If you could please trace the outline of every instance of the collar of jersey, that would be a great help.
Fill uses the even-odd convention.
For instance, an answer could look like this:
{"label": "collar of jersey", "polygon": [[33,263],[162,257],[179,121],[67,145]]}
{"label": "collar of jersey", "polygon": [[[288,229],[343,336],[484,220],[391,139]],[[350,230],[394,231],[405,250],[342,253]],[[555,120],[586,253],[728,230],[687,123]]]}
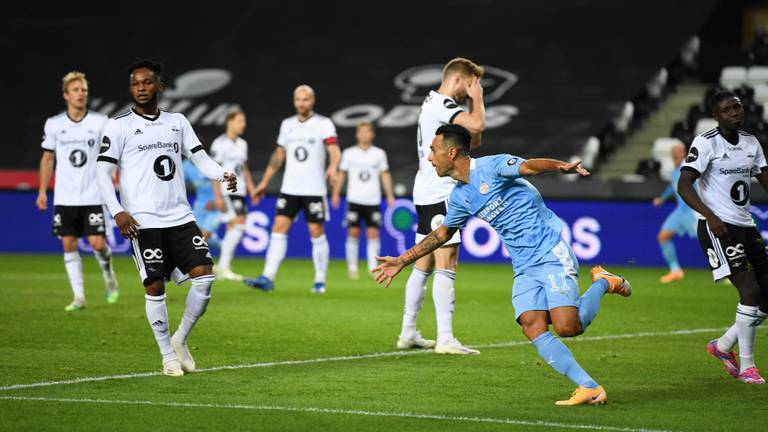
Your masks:
{"label": "collar of jersey", "polygon": [[65,114],[66,116],[72,123],[77,124],[81,123],[87,116],[89,114],[89,110],[87,108],[85,114],[79,121],[76,121],[69,116],[68,111],[65,110]]}
{"label": "collar of jersey", "polygon": [[158,111],[157,115],[153,117],[147,116],[137,112],[134,108],[131,108],[131,110],[134,114],[143,118],[150,121],[156,121],[160,116],[162,112],[162,110],[158,109]]}

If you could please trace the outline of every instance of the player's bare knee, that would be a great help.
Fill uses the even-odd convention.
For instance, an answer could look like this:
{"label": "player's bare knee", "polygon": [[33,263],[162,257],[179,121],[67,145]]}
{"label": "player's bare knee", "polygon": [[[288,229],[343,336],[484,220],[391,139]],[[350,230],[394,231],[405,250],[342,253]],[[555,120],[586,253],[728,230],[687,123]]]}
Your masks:
{"label": "player's bare knee", "polygon": [[579,322],[575,322],[559,323],[553,323],[554,329],[558,336],[563,337],[574,337],[579,335],[583,333],[583,328]]}
{"label": "player's bare knee", "polygon": [[144,283],[145,291],[146,294],[152,296],[160,296],[165,294],[165,289],[164,280],[159,278],[155,278],[149,280]]}
{"label": "player's bare knee", "polygon": [[367,231],[367,238],[370,239],[378,239],[379,237],[379,230],[376,228],[368,228]]}
{"label": "player's bare knee", "polygon": [[72,236],[65,236],[63,237],[62,238],[62,244],[64,252],[76,252],[78,249],[78,243],[77,245],[78,240],[76,237]]}
{"label": "player's bare knee", "polygon": [[311,238],[315,238],[319,237],[324,234],[324,228],[322,224],[315,223],[311,223],[307,225],[309,226],[308,227]]}
{"label": "player's bare knee", "polygon": [[360,231],[359,227],[349,227],[348,232],[348,236],[356,239],[359,238],[360,232]]}
{"label": "player's bare knee", "polygon": [[102,236],[89,236],[88,238],[89,246],[96,251],[100,251],[104,250],[106,246],[106,242],[104,237]]}
{"label": "player's bare knee", "polygon": [[213,267],[210,265],[200,265],[195,267],[189,271],[189,276],[192,278],[196,278],[202,276],[213,275]]}

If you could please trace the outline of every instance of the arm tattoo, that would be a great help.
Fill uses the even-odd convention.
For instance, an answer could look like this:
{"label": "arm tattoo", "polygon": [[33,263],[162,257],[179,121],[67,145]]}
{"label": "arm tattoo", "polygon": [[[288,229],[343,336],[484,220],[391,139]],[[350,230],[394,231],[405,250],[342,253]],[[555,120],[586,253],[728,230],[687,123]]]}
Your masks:
{"label": "arm tattoo", "polygon": [[276,171],[279,170],[283,163],[283,157],[280,153],[279,149],[276,149],[272,154],[269,161],[268,166],[269,167]]}
{"label": "arm tattoo", "polygon": [[420,242],[415,246],[411,248],[401,255],[399,258],[400,263],[404,266],[406,266],[412,263],[418,259],[432,252],[444,244],[447,240],[441,239],[437,229],[429,234]]}

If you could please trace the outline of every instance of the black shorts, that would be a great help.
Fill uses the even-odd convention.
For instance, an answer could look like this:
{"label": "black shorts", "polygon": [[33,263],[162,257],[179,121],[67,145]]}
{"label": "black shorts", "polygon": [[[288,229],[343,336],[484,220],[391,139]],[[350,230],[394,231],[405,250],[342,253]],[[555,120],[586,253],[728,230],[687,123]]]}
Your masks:
{"label": "black shorts", "polygon": [[276,205],[276,214],[289,217],[293,219],[298,215],[299,211],[303,211],[306,221],[314,223],[321,223],[329,220],[328,208],[325,196],[298,196],[281,193],[278,198]]}
{"label": "black shorts", "polygon": [[418,221],[417,234],[426,235],[430,233],[440,225],[444,219],[447,212],[447,207],[445,202],[439,202],[439,203],[427,205],[415,205]]}
{"label": "black shorts", "polygon": [[81,237],[106,234],[105,216],[103,206],[99,205],[89,206],[64,206],[54,205],[53,234],[60,237],[67,236]]}
{"label": "black shorts", "polygon": [[132,252],[143,283],[153,279],[161,279],[168,280],[173,269],[177,267],[185,274],[199,265],[214,265],[208,246],[200,230],[194,221],[179,226],[164,228],[150,228],[140,229],[138,238],[132,240]]}
{"label": "black shorts", "polygon": [[744,271],[753,271],[764,272],[768,271],[768,255],[765,242],[756,227],[743,227],[727,224],[728,234],[723,238],[717,238],[712,233],[703,219],[698,222],[698,239],[705,253],[715,281]]}
{"label": "black shorts", "polygon": [[245,197],[237,195],[230,194],[224,196],[225,205],[227,209],[227,213],[233,214],[238,216],[247,215],[247,206],[245,201]]}
{"label": "black shorts", "polygon": [[363,221],[366,227],[371,228],[380,228],[382,219],[380,208],[378,205],[364,205],[352,203],[348,203],[345,220],[345,225],[351,227],[359,227]]}

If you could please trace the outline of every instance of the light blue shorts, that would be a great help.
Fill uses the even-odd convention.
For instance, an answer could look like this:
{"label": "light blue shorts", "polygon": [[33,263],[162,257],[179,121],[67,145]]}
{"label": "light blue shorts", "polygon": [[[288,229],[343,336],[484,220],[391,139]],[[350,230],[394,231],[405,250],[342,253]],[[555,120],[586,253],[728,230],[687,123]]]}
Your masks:
{"label": "light blue shorts", "polygon": [[578,262],[571,247],[562,240],[538,263],[529,266],[515,273],[512,294],[512,302],[515,312],[516,319],[525,312],[533,310],[550,310],[558,307],[571,306],[577,307],[579,303],[578,270]]}
{"label": "light blue shorts", "polygon": [[681,236],[685,235],[692,238],[697,238],[697,219],[694,213],[686,208],[676,207],[666,218],[661,228],[663,230],[671,231]]}
{"label": "light blue shorts", "polygon": [[202,208],[195,207],[193,210],[193,214],[197,222],[198,227],[202,230],[205,230],[211,232],[216,232],[220,224],[221,213],[217,210],[209,210]]}

